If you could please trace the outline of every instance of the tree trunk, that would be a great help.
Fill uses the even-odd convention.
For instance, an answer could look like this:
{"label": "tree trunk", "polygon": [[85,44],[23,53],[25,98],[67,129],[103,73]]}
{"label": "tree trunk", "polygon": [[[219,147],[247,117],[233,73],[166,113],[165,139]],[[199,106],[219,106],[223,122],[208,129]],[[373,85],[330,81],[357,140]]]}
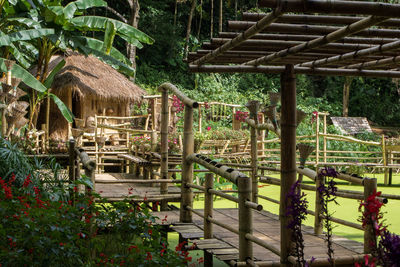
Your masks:
{"label": "tree trunk", "polygon": [[197,35],[197,39],[201,38],[200,37],[201,28],[202,22],[202,16],[203,8],[202,10],[203,0],[200,0],[200,7],[199,22]]}
{"label": "tree trunk", "polygon": [[345,80],[343,88],[343,117],[348,117],[349,97],[351,83],[353,79],[353,77],[346,77]]}
{"label": "tree trunk", "polygon": [[220,0],[219,15],[219,32],[222,32],[223,20],[223,0]]}
{"label": "tree trunk", "polygon": [[174,15],[174,25],[173,23],[174,32],[175,34],[176,28],[177,14],[178,4],[178,0],[175,0]]}
{"label": "tree trunk", "polygon": [[210,23],[211,27],[210,25],[210,38],[213,38],[213,29],[214,17],[213,12],[214,14],[214,0],[210,0],[211,2],[211,6]]}
{"label": "tree trunk", "polygon": [[235,16],[235,20],[237,20],[238,6],[238,0],[235,0],[234,5]]}
{"label": "tree trunk", "polygon": [[[129,24],[133,27],[138,29],[139,13],[140,8],[139,1],[140,0],[134,0],[132,1],[134,2],[130,1],[132,3],[131,8],[131,15],[129,20]],[[132,45],[133,44],[128,44],[127,49],[128,49],[127,53],[129,58],[132,63],[132,67],[136,70],[136,46]],[[135,70],[135,75],[132,77],[131,78],[132,81],[135,81],[136,72]]]}
{"label": "tree trunk", "polygon": [[184,53],[185,54],[185,58],[187,57],[189,45],[189,40],[191,31],[191,27],[193,16],[195,9],[197,1],[198,0],[192,0],[192,4],[188,20],[186,35],[186,41]]}

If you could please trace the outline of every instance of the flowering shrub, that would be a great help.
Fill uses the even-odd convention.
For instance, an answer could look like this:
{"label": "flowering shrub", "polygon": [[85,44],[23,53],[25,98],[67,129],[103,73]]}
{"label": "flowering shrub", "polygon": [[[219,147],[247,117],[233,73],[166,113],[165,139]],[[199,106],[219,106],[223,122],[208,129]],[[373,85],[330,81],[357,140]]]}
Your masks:
{"label": "flowering shrub", "polygon": [[177,113],[179,113],[184,110],[184,105],[179,98],[175,95],[173,95],[173,101],[172,105],[176,110]]}
{"label": "flowering shrub", "polygon": [[[151,150],[151,139],[150,137],[140,136],[134,136],[132,140],[133,149],[135,150],[135,147],[139,147],[138,148],[147,152]],[[168,140],[168,148],[170,153],[178,153],[180,150],[177,137],[175,137],[171,136]],[[161,136],[159,136],[156,142],[155,152],[160,152],[161,150]]]}
{"label": "flowering shrub", "polygon": [[317,189],[321,196],[321,200],[320,203],[322,208],[322,214],[325,218],[324,222],[324,226],[326,230],[325,234],[325,238],[327,245],[328,250],[327,252],[329,261],[332,267],[334,264],[333,258],[334,254],[332,239],[333,231],[333,227],[331,221],[332,214],[328,211],[328,203],[333,202],[337,204],[336,200],[336,196],[337,188],[336,183],[333,178],[337,177],[337,173],[335,169],[325,167],[327,168],[322,169],[319,174],[320,178],[325,177],[326,179],[326,183],[323,182]]}
{"label": "flowering shrub", "polygon": [[306,219],[308,204],[308,202],[305,198],[305,194],[300,191],[300,182],[298,179],[292,186],[286,197],[288,204],[286,212],[286,216],[290,216],[290,220],[287,227],[292,230],[291,238],[295,245],[293,256],[297,257],[297,262],[298,266],[305,266],[306,262],[304,258],[304,241],[301,229],[302,221]]}
{"label": "flowering shrub", "polygon": [[91,185],[87,180],[81,179],[67,187],[76,192],[76,199],[74,204],[69,200],[53,200],[43,193],[43,187],[34,184],[30,176],[26,178],[21,186],[15,185],[15,175],[7,181],[0,178],[0,263],[5,266],[25,266],[28,262],[30,266],[153,266],[157,264],[161,266],[185,266],[189,258],[167,248],[167,241],[161,237],[160,229],[154,224],[155,218],[151,216],[145,205],[137,206],[130,202],[101,205],[95,205],[93,200],[100,197],[94,194],[90,196],[78,193],[77,188],[79,184]]}
{"label": "flowering shrub", "polygon": [[236,110],[235,116],[235,120],[242,122],[244,122],[246,118],[248,118],[249,115],[248,112],[244,112],[239,110],[237,112]]}

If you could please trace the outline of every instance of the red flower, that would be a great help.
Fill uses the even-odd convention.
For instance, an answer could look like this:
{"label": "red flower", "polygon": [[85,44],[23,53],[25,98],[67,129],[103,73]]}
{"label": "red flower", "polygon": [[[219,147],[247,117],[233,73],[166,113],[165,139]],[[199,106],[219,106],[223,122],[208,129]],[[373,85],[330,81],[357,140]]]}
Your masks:
{"label": "red flower", "polygon": [[29,185],[32,181],[31,182],[30,174],[29,174],[24,181],[23,186],[24,188],[25,186],[25,188],[29,186]]}
{"label": "red flower", "polygon": [[66,244],[61,242],[58,244],[62,247]]}
{"label": "red flower", "polygon": [[146,252],[147,255],[146,260],[151,261],[152,260],[152,256],[150,252]]}
{"label": "red flower", "polygon": [[210,132],[211,128],[209,125],[206,129],[207,129],[208,132],[209,130]]}

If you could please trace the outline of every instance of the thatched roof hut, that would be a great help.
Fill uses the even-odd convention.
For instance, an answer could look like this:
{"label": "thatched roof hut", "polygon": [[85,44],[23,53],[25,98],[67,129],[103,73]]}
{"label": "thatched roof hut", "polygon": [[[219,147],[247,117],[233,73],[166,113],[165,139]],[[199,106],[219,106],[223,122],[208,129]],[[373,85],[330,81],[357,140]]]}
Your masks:
{"label": "thatched roof hut", "polygon": [[[71,53],[67,55],[58,55],[53,57],[49,64],[50,72],[63,58],[67,62],[62,69],[56,76],[52,85],[52,92],[60,98],[70,109],[76,118],[82,119],[86,121],[88,117],[92,117],[96,115],[130,116],[130,105],[133,103],[138,103],[142,101],[141,97],[147,93],[113,68],[93,56],[86,56],[75,53]],[[51,107],[50,134],[51,138],[64,139],[68,136],[68,126],[67,122],[62,116],[57,107],[52,102]],[[43,123],[43,113],[41,117]]]}

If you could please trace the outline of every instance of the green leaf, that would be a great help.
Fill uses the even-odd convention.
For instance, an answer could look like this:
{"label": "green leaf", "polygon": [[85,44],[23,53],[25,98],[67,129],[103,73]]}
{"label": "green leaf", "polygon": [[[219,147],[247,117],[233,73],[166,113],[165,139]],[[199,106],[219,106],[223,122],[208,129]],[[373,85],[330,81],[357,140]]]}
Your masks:
{"label": "green leaf", "polygon": [[54,78],[63,67],[65,66],[66,62],[63,58],[55,67],[51,72],[43,83],[46,88],[50,88],[53,82]]}
{"label": "green leaf", "polygon": [[[17,64],[14,64],[11,71],[12,71],[12,76],[15,77],[19,78],[27,85],[36,90],[40,92],[44,92],[47,90],[41,82],[40,82],[31,74],[22,67]],[[4,61],[7,59],[1,58],[0,59],[0,70],[3,72],[7,72],[7,69]]]}
{"label": "green leaf", "polygon": [[77,10],[77,6],[76,6],[75,2],[72,2],[70,3],[64,7],[63,12],[66,19],[70,19],[74,17],[75,11]]}
{"label": "green leaf", "polygon": [[9,50],[14,57],[15,57],[16,61],[20,63],[25,69],[29,69],[31,67],[31,63],[25,59],[25,54],[20,52],[17,47],[10,43]]}
{"label": "green leaf", "polygon": [[27,18],[22,18],[18,17],[16,18],[7,18],[7,21],[11,23],[15,22],[16,23],[23,25],[27,27],[33,28],[37,28],[35,29],[41,28],[41,27],[40,23],[34,20]]}
{"label": "green leaf", "polygon": [[79,0],[74,2],[78,9],[83,10],[88,9],[86,8],[97,7],[103,7],[107,6],[107,2],[106,2],[102,0]]}
{"label": "green leaf", "polygon": [[116,59],[97,50],[92,49],[88,47],[80,45],[79,48],[87,55],[92,54],[104,62],[108,64],[119,71],[120,72],[125,74],[129,76],[133,76],[135,72],[135,70],[131,67],[117,60]]}
{"label": "green leaf", "polygon": [[143,43],[150,44],[154,44],[154,39],[137,29],[125,23],[112,19],[104,17],[94,16],[81,16],[72,19],[71,21],[75,26],[83,28],[89,30],[104,30],[107,21],[113,22],[116,28],[118,34],[123,38],[130,43],[133,43],[138,41]]}
{"label": "green leaf", "polygon": [[114,23],[110,21],[107,21],[106,24],[106,28],[105,33],[103,46],[102,51],[106,53],[104,54],[110,55],[110,54],[112,47],[114,38],[116,34],[116,28]]}
{"label": "green leaf", "polygon": [[[87,46],[92,49],[100,51],[102,51],[103,46],[104,44],[103,42],[97,39],[87,37],[83,37],[81,38],[85,40]],[[111,49],[110,56],[128,65],[132,64],[131,63],[130,60],[126,57],[117,49],[113,47]]]}
{"label": "green leaf", "polygon": [[19,41],[30,40],[44,36],[54,34],[54,29],[33,29],[29,30],[24,30],[6,35],[1,36],[0,39],[0,46],[7,46],[11,44],[12,42]]}
{"label": "green leaf", "polygon": [[52,99],[58,107],[65,119],[70,123],[72,123],[74,117],[72,113],[64,103],[55,95],[51,93],[49,93],[48,96]]}

